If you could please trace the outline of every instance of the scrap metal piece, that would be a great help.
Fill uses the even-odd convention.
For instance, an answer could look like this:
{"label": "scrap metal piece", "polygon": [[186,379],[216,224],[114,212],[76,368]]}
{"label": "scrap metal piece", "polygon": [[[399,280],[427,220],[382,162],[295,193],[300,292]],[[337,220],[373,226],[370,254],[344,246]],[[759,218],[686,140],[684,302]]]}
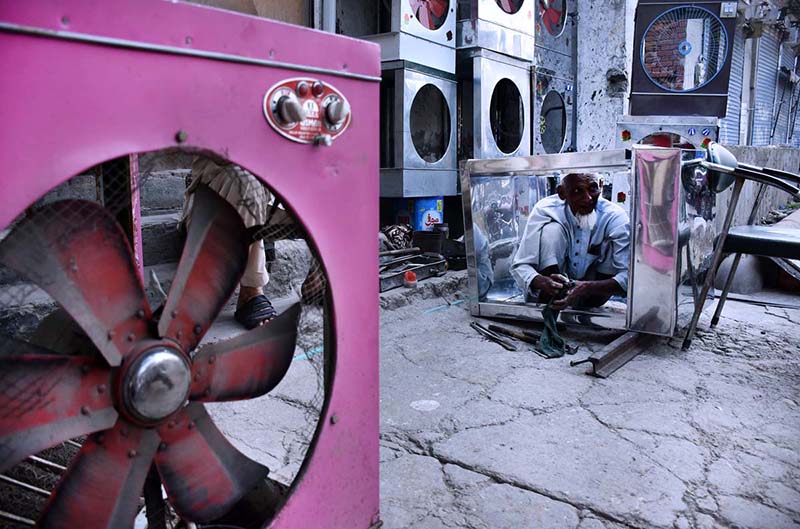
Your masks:
{"label": "scrap metal piece", "polygon": [[57,301],[83,329],[111,366],[117,366],[133,342],[147,337],[150,310],[141,280],[135,265],[130,245],[120,226],[107,210],[97,203],[81,200],[62,200],[47,204],[21,221],[0,245],[0,262],[36,284]]}
{"label": "scrap metal piece", "polygon": [[444,257],[439,254],[431,253],[426,253],[419,255],[415,255],[397,258],[379,268],[380,293],[402,286],[405,272],[412,271],[416,274],[418,280],[439,276],[445,273],[447,269],[447,262]]}
{"label": "scrap metal piece", "polygon": [[194,358],[192,371],[194,376],[190,396],[190,400],[203,401],[226,401],[259,397],[272,390],[283,378],[288,370],[293,358],[297,336],[297,325],[301,311],[300,303],[294,305],[274,319],[265,324],[231,339],[203,347]]}
{"label": "scrap metal piece", "polygon": [[173,340],[180,344],[184,351],[190,351],[197,345],[233,292],[245,269],[249,246],[246,228],[240,216],[230,204],[206,186],[199,186],[194,194],[193,210],[185,245],[158,327],[159,336]]}
{"label": "scrap metal piece", "polygon": [[267,468],[248,458],[231,445],[214,424],[203,405],[199,403],[191,403],[178,413],[169,423],[158,428],[164,447],[157,452],[155,460],[171,504],[182,518],[196,522],[210,521],[221,516],[231,509],[250,489],[270,473]]}
{"label": "scrap metal piece", "polygon": [[469,325],[474,329],[480,334],[492,341],[500,345],[505,349],[511,351],[517,351],[518,349],[514,344],[491,331],[477,322],[473,321]]}
{"label": "scrap metal piece", "polygon": [[510,329],[498,325],[490,324],[488,327],[489,330],[528,343],[537,344],[541,334],[528,331]]}
{"label": "scrap metal piece", "polygon": [[593,369],[587,373],[600,378],[608,377],[640,353],[656,339],[655,335],[641,333],[629,331],[611,342],[599,352],[583,360],[570,362],[571,367],[590,362]]}
{"label": "scrap metal piece", "polygon": [[113,429],[93,435],[88,439],[51,496],[39,520],[39,529],[116,529],[131,527],[137,512],[141,492],[154,454],[158,446],[158,436],[154,430],[136,428],[120,418]]}
{"label": "scrap metal piece", "polygon": [[[69,439],[112,427],[116,421],[118,414],[113,405],[110,388],[110,370],[95,359],[83,357],[48,354],[29,344],[19,347],[21,354],[9,354],[4,351],[17,341],[3,339],[4,344],[0,349],[0,385],[4,388],[0,395],[0,471],[4,471],[31,455]],[[32,350],[38,350],[41,354],[30,354]]]}

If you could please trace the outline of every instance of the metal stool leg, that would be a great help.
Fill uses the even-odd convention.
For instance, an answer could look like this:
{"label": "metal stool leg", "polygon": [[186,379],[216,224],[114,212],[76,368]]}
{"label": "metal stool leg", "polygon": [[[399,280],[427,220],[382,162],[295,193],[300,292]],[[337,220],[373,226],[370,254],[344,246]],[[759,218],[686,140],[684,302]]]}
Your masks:
{"label": "metal stool leg", "polygon": [[733,220],[736,207],[744,182],[744,178],[737,176],[734,186],[722,230],[719,236],[713,259],[700,294],[700,298],[695,305],[695,310],[685,338],[682,345],[683,350],[688,349],[691,344],[706,298],[714,282],[714,276],[722,258],[722,251],[724,243]]}
{"label": "metal stool leg", "polygon": [[719,298],[716,309],[711,321],[711,327],[716,326],[720,318],[723,308],[735,274],[741,259],[742,254],[736,253],[734,258],[722,292]]}

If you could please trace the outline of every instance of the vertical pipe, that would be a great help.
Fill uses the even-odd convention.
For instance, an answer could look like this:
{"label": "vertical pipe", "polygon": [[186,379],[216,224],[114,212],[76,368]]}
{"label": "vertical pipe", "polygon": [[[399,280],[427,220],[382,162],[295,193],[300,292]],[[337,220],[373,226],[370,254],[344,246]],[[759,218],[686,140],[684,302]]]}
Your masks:
{"label": "vertical pipe", "polygon": [[756,98],[757,93],[756,89],[758,73],[759,53],[759,47],[760,37],[752,40],[751,49],[752,51],[751,56],[752,62],[751,67],[749,93],[748,126],[746,142],[747,145],[752,145],[755,128],[755,120]]}
{"label": "vertical pipe", "polygon": [[336,8],[336,0],[322,0],[322,30],[331,33],[336,33],[336,15],[337,17]]}

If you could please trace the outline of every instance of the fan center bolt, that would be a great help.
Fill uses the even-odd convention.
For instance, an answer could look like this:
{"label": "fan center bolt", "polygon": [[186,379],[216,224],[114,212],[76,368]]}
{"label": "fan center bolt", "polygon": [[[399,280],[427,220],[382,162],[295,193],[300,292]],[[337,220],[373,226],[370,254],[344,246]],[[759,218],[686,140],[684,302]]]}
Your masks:
{"label": "fan center bolt", "polygon": [[179,351],[166,346],[159,346],[147,351],[139,357],[127,372],[123,385],[123,397],[130,412],[135,416],[146,421],[156,421],[166,418],[178,410],[187,399],[191,382],[191,369],[189,363]]}

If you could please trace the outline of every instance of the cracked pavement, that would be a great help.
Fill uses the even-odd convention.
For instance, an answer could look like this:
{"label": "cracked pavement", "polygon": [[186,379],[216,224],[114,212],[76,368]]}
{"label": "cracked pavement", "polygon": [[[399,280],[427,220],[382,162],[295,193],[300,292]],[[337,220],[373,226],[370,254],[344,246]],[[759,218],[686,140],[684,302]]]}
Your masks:
{"label": "cracked pavement", "polygon": [[717,330],[708,332],[708,315],[701,320],[700,331],[689,351],[681,351],[679,340],[660,340],[605,381],[585,375],[585,366],[569,368],[569,360],[584,357],[612,340],[617,335],[570,329],[564,337],[581,348],[575,357],[546,360],[528,350],[510,352],[472,332],[466,303],[434,311],[454,299],[428,287],[426,299],[411,298],[402,289],[381,295],[381,507],[384,529],[504,528],[609,529],[632,528],[758,528],[771,529],[800,527],[800,347],[798,343],[799,310],[729,302]]}

